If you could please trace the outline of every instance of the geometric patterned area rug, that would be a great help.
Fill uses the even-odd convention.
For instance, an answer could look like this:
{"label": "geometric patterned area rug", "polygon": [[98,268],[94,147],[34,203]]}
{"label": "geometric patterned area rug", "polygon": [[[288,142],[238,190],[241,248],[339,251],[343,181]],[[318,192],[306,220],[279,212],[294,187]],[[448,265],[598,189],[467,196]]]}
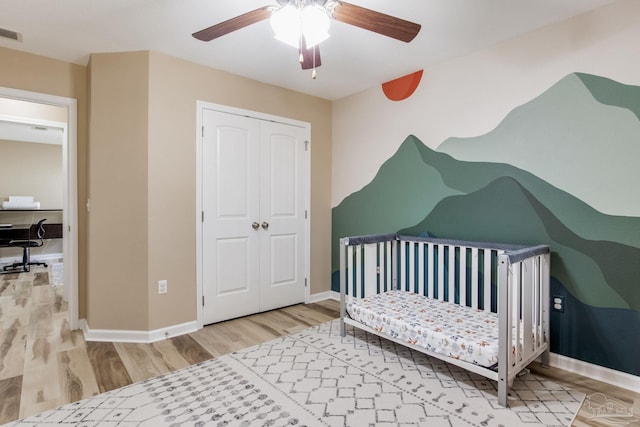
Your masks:
{"label": "geometric patterned area rug", "polygon": [[509,409],[498,406],[495,383],[483,377],[359,330],[349,327],[346,338],[339,337],[339,319],[306,330],[167,374],[102,394],[10,424],[18,426],[55,426],[65,425],[88,426],[118,425],[123,426],[378,426],[523,426],[565,426],[570,424],[585,395],[531,374],[523,375],[515,380],[509,399]]}

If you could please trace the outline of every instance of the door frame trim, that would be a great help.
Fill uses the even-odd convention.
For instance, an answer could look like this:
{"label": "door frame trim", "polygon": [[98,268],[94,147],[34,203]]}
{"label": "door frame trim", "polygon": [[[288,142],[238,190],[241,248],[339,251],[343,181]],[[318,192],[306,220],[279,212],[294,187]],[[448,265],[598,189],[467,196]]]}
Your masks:
{"label": "door frame trim", "polygon": [[67,109],[67,122],[64,129],[63,146],[63,231],[63,240],[64,286],[69,286],[69,292],[65,291],[65,295],[68,299],[69,311],[68,315],[69,327],[72,331],[79,328],[78,265],[78,218],[77,133],[77,100],[72,98],[5,87],[0,86],[0,97],[35,103],[53,105]]}
{"label": "door frame trim", "polygon": [[307,281],[305,289],[305,303],[309,303],[311,286],[310,275],[310,240],[311,206],[311,127],[310,123],[288,118],[260,112],[197,100],[196,105],[196,207],[195,213],[196,231],[196,281],[197,293],[196,297],[197,315],[197,329],[203,328],[203,276],[202,269],[203,265],[202,232],[203,205],[202,192],[202,172],[203,117],[204,110],[213,110],[219,112],[286,124],[306,129],[305,135],[306,141],[308,141],[305,159],[306,173],[303,184],[306,189],[305,209],[308,213],[305,228],[305,277]]}

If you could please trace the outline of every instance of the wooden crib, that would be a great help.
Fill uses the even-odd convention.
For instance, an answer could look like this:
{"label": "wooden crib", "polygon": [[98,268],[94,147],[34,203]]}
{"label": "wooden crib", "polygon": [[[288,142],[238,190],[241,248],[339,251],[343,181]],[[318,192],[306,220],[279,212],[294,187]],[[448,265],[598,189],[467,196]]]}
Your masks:
{"label": "wooden crib", "polygon": [[[342,238],[340,242],[340,299],[341,333],[346,334],[345,323],[481,375],[497,382],[499,404],[506,407],[508,392],[516,375],[540,355],[544,366],[548,366],[550,254],[548,246],[526,246],[494,243],[472,242],[385,234]],[[458,336],[460,329],[473,331],[469,337]],[[495,324],[494,333],[487,327],[473,323]],[[472,326],[458,327],[455,322],[470,322]],[[492,339],[478,337],[486,332]]]}

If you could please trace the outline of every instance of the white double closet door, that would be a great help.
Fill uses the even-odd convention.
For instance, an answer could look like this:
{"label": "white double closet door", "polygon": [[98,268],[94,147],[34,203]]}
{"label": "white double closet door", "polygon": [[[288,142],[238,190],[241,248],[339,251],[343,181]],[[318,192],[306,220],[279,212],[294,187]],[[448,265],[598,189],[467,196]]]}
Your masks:
{"label": "white double closet door", "polygon": [[202,168],[202,200],[203,212],[202,235],[202,265],[203,325],[302,302],[305,300],[307,178],[307,156],[305,152],[308,128],[211,110],[203,109]]}

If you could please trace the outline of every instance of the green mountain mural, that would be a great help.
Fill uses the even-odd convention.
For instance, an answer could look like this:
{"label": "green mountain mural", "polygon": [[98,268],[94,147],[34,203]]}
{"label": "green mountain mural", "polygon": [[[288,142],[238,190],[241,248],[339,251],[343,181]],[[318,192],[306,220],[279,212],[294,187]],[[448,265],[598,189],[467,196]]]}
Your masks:
{"label": "green mountain mural", "polygon": [[[565,215],[599,230],[619,231],[621,240],[627,240],[628,229],[640,229],[640,218],[610,216],[599,213],[570,195],[548,184],[531,174],[506,164],[462,162],[428,148],[413,136],[409,136],[394,155],[382,167],[372,182],[347,198],[333,210],[332,231],[332,271],[338,271],[338,241],[339,237],[392,232],[404,229],[415,233],[429,232],[442,237],[469,240],[532,244],[547,243],[559,257],[554,264],[554,274],[576,298],[586,304],[603,307],[640,309],[640,294],[637,290],[640,276],[640,263],[618,264],[617,259],[640,259],[640,248],[609,240],[588,240],[576,233],[572,223],[560,221],[555,215],[556,211],[569,207],[575,209]],[[527,191],[506,191],[507,187],[498,185],[507,177]],[[436,206],[444,220],[434,224],[428,221]],[[466,200],[465,206],[459,210],[445,207],[458,200]],[[490,212],[481,217],[480,213],[490,208]],[[501,207],[508,202],[516,204]]]}
{"label": "green mountain mural", "polygon": [[609,242],[585,240],[579,237],[560,222],[553,214],[516,180],[510,177],[502,177],[480,190],[468,195],[451,197],[442,200],[420,224],[399,231],[403,234],[418,235],[426,231],[435,235],[449,238],[512,243],[533,244],[543,242],[552,248],[551,262],[553,274],[578,300],[592,306],[640,309],[640,293],[636,292],[637,282],[628,278],[640,276],[640,264],[617,265],[616,259],[640,259],[640,249]]}
{"label": "green mountain mural", "polygon": [[[438,151],[446,153],[459,160],[506,163],[532,173],[547,182],[569,193],[603,213],[636,217],[640,216],[640,203],[626,191],[640,182],[640,170],[637,166],[637,161],[640,157],[640,126],[638,101],[640,88],[627,86],[595,76],[570,74],[537,98],[515,109],[492,131],[484,135],[470,138],[449,138],[438,147]],[[588,234],[588,229],[577,231],[586,238],[598,238]]]}
{"label": "green mountain mural", "polygon": [[[347,197],[332,211],[332,252],[333,289],[338,291],[338,239],[345,236],[398,232],[415,235],[429,233],[439,237],[468,240],[550,245],[552,252],[552,294],[565,296],[565,312],[551,314],[551,343],[553,352],[640,376],[640,286],[640,215],[607,215],[564,189],[592,173],[610,184],[616,182],[619,167],[627,172],[627,165],[637,161],[636,151],[640,146],[640,88],[624,88],[618,83],[595,76],[571,74],[541,96],[508,115],[495,131],[481,137],[462,140],[450,139],[435,152],[410,135],[367,186]],[[564,164],[560,174],[568,175],[554,186],[536,173],[499,160],[514,156],[530,157],[531,149],[522,150],[519,138],[524,138],[540,152],[534,156],[537,162],[546,161],[547,168],[556,168],[571,150],[576,161]],[[609,196],[618,199],[627,197],[633,200],[618,203],[615,210],[638,210],[638,199],[629,194],[640,180],[635,170],[623,188],[609,188]],[[615,152],[604,157],[597,171],[583,168],[603,151],[602,128],[610,129],[612,120],[619,128],[605,147]],[[578,123],[587,123],[595,138],[580,140],[585,134],[574,131]],[[630,89],[635,95],[630,99],[621,89]],[[456,157],[476,160],[467,162],[453,157],[448,152],[456,152]],[[546,134],[535,128],[549,124]],[[557,131],[560,137],[550,137],[549,130]],[[608,163],[613,156],[621,161]],[[529,166],[530,159],[518,163]],[[580,104],[571,109],[571,102]],[[636,135],[632,142],[629,135]]]}
{"label": "green mountain mural", "polygon": [[596,100],[603,104],[629,109],[640,120],[640,87],[636,86],[622,84],[610,79],[594,75],[582,73],[576,73],[576,75],[583,83],[592,94]]}
{"label": "green mountain mural", "polygon": [[332,235],[334,246],[332,253],[332,264],[334,272],[338,267],[338,253],[335,249],[338,239],[345,236],[384,233],[402,228],[420,221],[424,218],[425,212],[430,212],[440,200],[446,197],[463,193],[459,190],[450,188],[444,183],[438,170],[424,163],[418,144],[405,143],[395,155],[382,165],[373,181],[360,191],[348,196],[333,212]]}

